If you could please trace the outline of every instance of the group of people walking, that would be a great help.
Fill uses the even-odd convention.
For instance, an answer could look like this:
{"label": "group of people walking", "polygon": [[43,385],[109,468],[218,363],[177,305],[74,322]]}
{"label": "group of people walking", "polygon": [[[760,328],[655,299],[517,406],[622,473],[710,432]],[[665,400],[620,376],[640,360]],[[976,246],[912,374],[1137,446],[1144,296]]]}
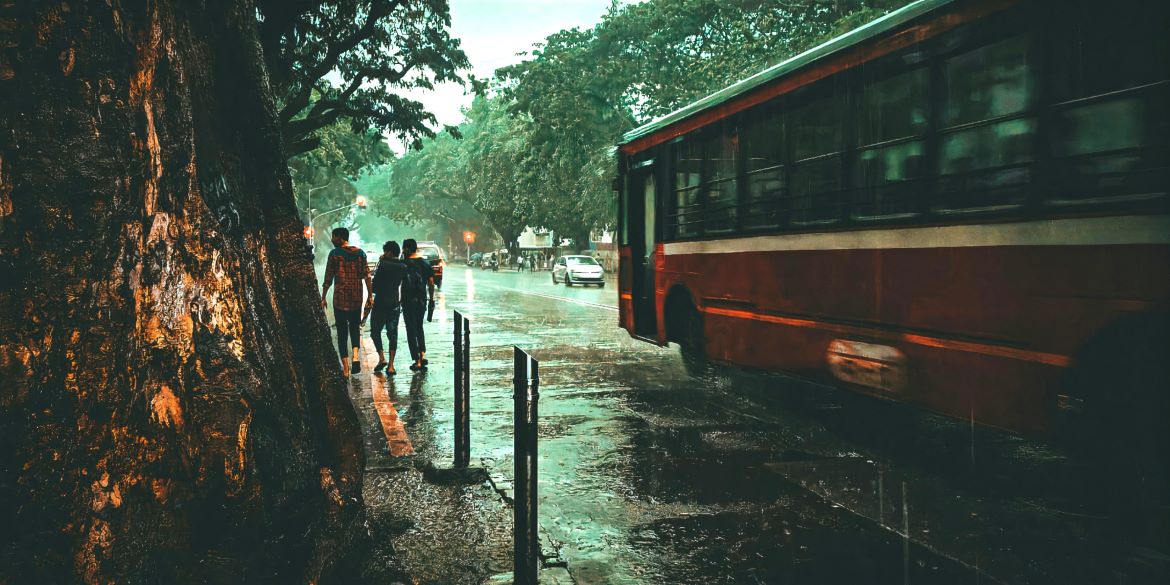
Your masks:
{"label": "group of people walking", "polygon": [[[433,311],[435,286],[432,265],[418,254],[417,243],[414,239],[404,239],[401,249],[396,241],[386,242],[372,279],[364,250],[349,244],[349,231],[345,228],[335,228],[331,234],[334,247],[329,254],[322,287],[322,308],[328,308],[328,290],[334,286],[333,308],[337,331],[337,345],[344,377],[361,372],[360,349],[360,328],[369,319],[371,323],[371,337],[379,359],[374,369],[375,373],[397,374],[394,367],[399,318],[404,318],[412,364],[408,367],[412,371],[425,370],[427,365],[423,320]],[[388,358],[383,346],[382,333],[385,328],[388,339]],[[363,284],[368,294],[363,303]]]}

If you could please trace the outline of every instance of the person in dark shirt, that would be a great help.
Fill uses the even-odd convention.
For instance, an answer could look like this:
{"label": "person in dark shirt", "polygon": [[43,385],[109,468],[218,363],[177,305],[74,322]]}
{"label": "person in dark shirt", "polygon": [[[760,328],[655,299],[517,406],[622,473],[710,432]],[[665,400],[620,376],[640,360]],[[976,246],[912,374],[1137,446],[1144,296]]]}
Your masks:
{"label": "person in dark shirt", "polygon": [[[348,244],[349,230],[340,226],[332,231],[332,242],[335,248],[329,252],[322,290],[322,308],[327,308],[328,291],[331,285],[336,283],[333,299],[339,353],[342,363],[343,377],[349,377],[350,373],[360,373],[360,325],[363,297],[363,281],[367,291],[371,291],[367,303],[372,302],[372,287],[365,252],[359,248]],[[352,354],[352,367],[349,361]]]}
{"label": "person in dark shirt", "polygon": [[426,351],[423,325],[428,303],[434,300],[434,286],[433,271],[429,261],[418,254],[416,240],[407,238],[402,245],[406,268],[402,288],[402,308],[406,329],[408,346],[413,362],[410,368],[412,372],[425,369],[427,362],[425,358]]}
{"label": "person in dark shirt", "polygon": [[[399,259],[400,249],[395,241],[387,241],[383,247],[383,254],[379,259],[373,280],[373,288],[374,300],[371,313],[371,335],[379,360],[373,371],[378,373],[385,369],[387,374],[395,375],[394,361],[396,353],[398,328],[401,311],[401,301],[400,290],[407,266]],[[383,351],[382,338],[382,329],[385,327],[388,339],[388,361]]]}

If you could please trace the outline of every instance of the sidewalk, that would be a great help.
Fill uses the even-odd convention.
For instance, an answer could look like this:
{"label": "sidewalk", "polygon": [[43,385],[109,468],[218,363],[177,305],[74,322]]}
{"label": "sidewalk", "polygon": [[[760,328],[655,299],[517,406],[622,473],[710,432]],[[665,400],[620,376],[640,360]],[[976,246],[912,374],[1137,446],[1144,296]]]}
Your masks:
{"label": "sidewalk", "polygon": [[[350,377],[350,397],[362,423],[367,463],[364,492],[371,532],[375,542],[392,545],[378,552],[366,573],[374,577],[387,569],[373,565],[390,559],[416,583],[511,583],[512,559],[512,507],[506,491],[496,486],[510,485],[510,477],[494,477],[468,483],[456,474],[445,471],[451,467],[453,438],[453,403],[452,330],[448,312],[440,299],[433,322],[425,325],[428,347],[428,372],[410,372],[404,329],[400,326],[395,376],[371,373],[378,360],[367,329],[362,332],[362,373]],[[559,567],[541,572],[541,583],[572,583],[565,568]],[[473,458],[472,465],[483,468],[483,461]]]}

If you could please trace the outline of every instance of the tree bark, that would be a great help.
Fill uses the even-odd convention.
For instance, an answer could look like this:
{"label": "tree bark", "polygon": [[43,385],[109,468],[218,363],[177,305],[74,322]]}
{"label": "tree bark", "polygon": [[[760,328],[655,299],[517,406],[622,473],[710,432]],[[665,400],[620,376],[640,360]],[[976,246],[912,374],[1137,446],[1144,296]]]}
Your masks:
{"label": "tree bark", "polygon": [[360,487],[364,462],[359,427],[337,365],[298,220],[274,106],[256,34],[255,9],[248,0],[19,1],[0,3],[0,583],[322,582],[342,579],[346,551],[358,550],[365,536]]}

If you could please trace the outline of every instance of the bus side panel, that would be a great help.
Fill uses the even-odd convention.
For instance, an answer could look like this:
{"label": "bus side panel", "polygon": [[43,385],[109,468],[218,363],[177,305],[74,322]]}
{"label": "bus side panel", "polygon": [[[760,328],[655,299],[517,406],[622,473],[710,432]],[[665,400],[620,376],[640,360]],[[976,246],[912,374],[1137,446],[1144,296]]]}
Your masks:
{"label": "bus side panel", "polygon": [[629,246],[620,246],[619,252],[618,290],[619,294],[619,325],[633,337],[635,330],[633,301],[631,284],[632,278],[631,250]]}
{"label": "bus side panel", "polygon": [[666,268],[665,263],[664,244],[656,243],[653,257],[654,269],[655,302],[656,324],[656,339],[659,345],[667,345],[666,328],[664,314],[666,293],[668,289],[668,279],[665,275]]}
{"label": "bus side panel", "polygon": [[663,290],[681,282],[698,299],[704,313],[707,355],[720,362],[814,377],[827,377],[827,348],[835,338],[894,346],[906,357],[907,385],[895,391],[855,387],[869,393],[916,403],[946,414],[1020,432],[1043,431],[1052,390],[1076,349],[1093,333],[1126,313],[1165,309],[1170,293],[1170,247],[1163,245],[1116,245],[1112,246],[1013,246],[869,250],[831,250],[671,255],[664,260]]}

